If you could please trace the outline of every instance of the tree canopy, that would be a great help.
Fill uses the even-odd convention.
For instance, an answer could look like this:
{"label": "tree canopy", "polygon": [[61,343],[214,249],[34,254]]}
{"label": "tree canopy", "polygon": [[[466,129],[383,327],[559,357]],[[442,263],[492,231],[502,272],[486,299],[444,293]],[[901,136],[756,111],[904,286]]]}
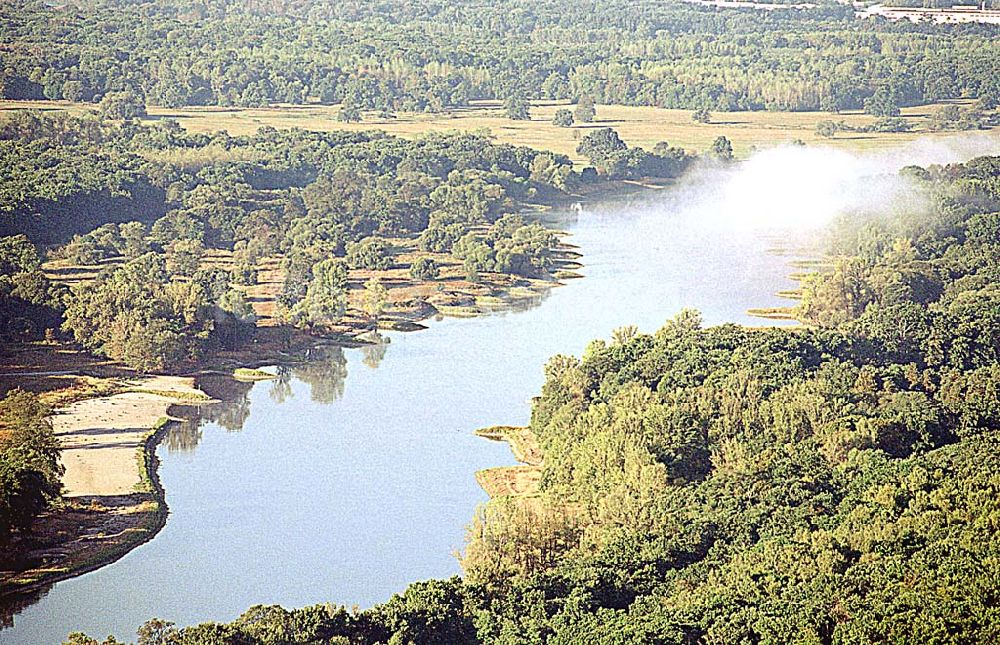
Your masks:
{"label": "tree canopy", "polygon": [[981,24],[932,25],[857,19],[851,6],[831,2],[773,11],[702,6],[694,3],[612,0],[584,4],[567,0],[478,0],[456,3],[415,0],[387,3],[333,3],[320,0],[167,0],[151,1],[83,0],[55,5],[37,0],[11,0],[0,5],[4,65],[0,71],[0,98],[61,99],[99,103],[118,119],[140,115],[144,104],[167,106],[260,106],[272,103],[342,103],[341,120],[360,120],[360,110],[440,112],[469,105],[472,100],[555,99],[578,101],[576,122],[593,121],[593,103],[719,110],[863,110],[891,117],[903,106],[969,96],[1000,99],[996,26]]}

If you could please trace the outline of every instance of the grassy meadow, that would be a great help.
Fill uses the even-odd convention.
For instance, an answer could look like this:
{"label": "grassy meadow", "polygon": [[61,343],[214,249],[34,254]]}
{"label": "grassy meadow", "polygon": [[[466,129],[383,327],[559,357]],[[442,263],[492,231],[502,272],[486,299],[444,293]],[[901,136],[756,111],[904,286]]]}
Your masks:
{"label": "grassy meadow", "polygon": [[[578,163],[586,161],[575,152],[579,141],[590,129],[613,127],[627,144],[649,148],[664,140],[692,151],[705,151],[717,136],[725,135],[732,141],[736,157],[746,157],[753,147],[765,147],[798,139],[807,143],[857,150],[896,145],[924,135],[944,136],[949,133],[928,132],[927,121],[936,105],[903,108],[902,115],[916,127],[912,133],[878,133],[840,132],[829,140],[816,133],[816,124],[823,120],[843,121],[852,126],[866,126],[876,119],[857,110],[838,113],[816,112],[716,112],[709,123],[694,123],[689,110],[681,110],[599,104],[595,122],[562,128],[550,123],[556,110],[570,105],[564,101],[541,101],[533,103],[530,121],[513,121],[504,117],[499,102],[481,101],[467,108],[439,114],[417,113],[399,113],[392,119],[379,118],[375,112],[365,112],[361,123],[341,123],[337,118],[340,106],[320,105],[280,105],[261,108],[231,108],[209,107],[168,108],[152,107],[148,109],[150,120],[174,118],[186,129],[193,132],[210,132],[225,130],[234,135],[251,134],[264,125],[281,129],[294,127],[317,131],[379,129],[405,137],[414,137],[429,132],[488,130],[497,140],[565,154]],[[21,109],[61,110],[76,112],[96,109],[90,104],[77,104],[60,101],[0,101],[0,113]]]}

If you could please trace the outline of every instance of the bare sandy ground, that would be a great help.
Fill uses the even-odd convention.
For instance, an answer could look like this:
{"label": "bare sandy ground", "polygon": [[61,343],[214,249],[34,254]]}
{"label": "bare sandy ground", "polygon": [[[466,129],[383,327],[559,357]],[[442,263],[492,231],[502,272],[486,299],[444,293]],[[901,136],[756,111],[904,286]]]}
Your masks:
{"label": "bare sandy ground", "polygon": [[206,398],[196,389],[192,377],[156,376],[137,379],[129,384],[131,390],[123,393],[79,401],[56,411],[52,418],[53,428],[63,445],[62,460],[66,470],[63,480],[66,497],[126,495],[135,492],[140,476],[137,451],[145,436],[161,418],[168,416],[167,409],[185,398]]}
{"label": "bare sandy ground", "polygon": [[509,444],[515,457],[521,464],[516,466],[498,467],[481,470],[476,473],[476,480],[491,499],[503,496],[529,497],[538,493],[541,480],[543,455],[536,438],[528,427],[495,426],[477,431],[478,435],[495,440],[505,441]]}

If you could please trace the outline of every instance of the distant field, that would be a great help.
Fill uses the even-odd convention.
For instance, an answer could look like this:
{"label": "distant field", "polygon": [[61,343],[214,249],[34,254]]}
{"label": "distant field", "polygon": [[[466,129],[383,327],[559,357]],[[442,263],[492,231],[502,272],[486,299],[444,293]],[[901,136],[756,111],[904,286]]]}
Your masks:
{"label": "distant field", "polygon": [[[498,103],[480,102],[473,106],[446,114],[399,113],[395,119],[380,119],[373,113],[365,113],[362,123],[347,124],[337,121],[338,106],[316,105],[298,106],[286,105],[263,108],[234,108],[200,107],[177,109],[152,107],[148,110],[152,119],[174,118],[186,129],[195,132],[227,131],[233,135],[251,134],[265,124],[279,129],[295,127],[319,131],[381,129],[407,138],[435,131],[488,129],[497,140],[567,154],[576,162],[584,161],[575,151],[580,138],[593,128],[613,127],[628,144],[650,148],[662,140],[694,151],[705,151],[717,136],[725,134],[732,142],[737,156],[745,157],[752,146],[765,147],[798,139],[807,143],[854,149],[867,149],[902,143],[922,135],[947,135],[927,131],[925,122],[936,106],[921,106],[903,109],[903,114],[917,129],[910,133],[838,133],[833,139],[825,139],[815,132],[816,123],[825,120],[843,121],[852,126],[863,126],[874,122],[875,118],[856,111],[836,114],[823,112],[713,112],[711,124],[693,123],[690,110],[672,110],[646,107],[598,106],[596,122],[561,128],[550,124],[554,112],[568,103],[547,101],[534,103],[530,121],[512,121],[503,117]],[[76,112],[93,109],[93,105],[43,101],[33,102],[0,101],[0,112],[20,109],[65,110]]]}

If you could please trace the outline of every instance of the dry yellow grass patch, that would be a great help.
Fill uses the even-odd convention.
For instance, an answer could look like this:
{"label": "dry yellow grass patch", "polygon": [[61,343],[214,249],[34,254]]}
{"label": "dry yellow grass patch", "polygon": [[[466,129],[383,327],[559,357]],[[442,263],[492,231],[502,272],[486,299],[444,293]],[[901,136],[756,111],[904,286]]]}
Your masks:
{"label": "dry yellow grass patch", "polygon": [[[691,121],[691,110],[682,110],[610,105],[597,106],[596,122],[565,128],[552,125],[551,121],[556,109],[572,106],[563,101],[538,101],[532,105],[530,121],[514,121],[504,118],[499,102],[479,101],[472,105],[446,114],[400,113],[393,119],[380,119],[374,112],[364,113],[364,122],[348,124],[337,121],[340,106],[318,105],[279,105],[262,108],[223,108],[219,107],[149,108],[150,120],[173,118],[191,132],[211,132],[225,130],[234,135],[252,134],[265,125],[281,129],[294,127],[316,131],[379,129],[408,138],[431,132],[488,130],[498,141],[566,154],[576,162],[586,161],[575,152],[579,139],[594,128],[613,127],[628,144],[650,148],[661,140],[694,151],[705,151],[717,136],[726,135],[732,142],[737,156],[746,157],[752,146],[765,147],[795,140],[847,149],[868,149],[900,144],[921,135],[942,136],[948,133],[929,133],[926,127],[928,116],[935,110],[933,105],[905,108],[902,114],[917,127],[912,133],[840,133],[832,139],[826,139],[815,133],[816,123],[826,120],[843,121],[856,127],[874,123],[874,117],[853,111],[839,113],[815,112],[715,112],[711,123],[701,124]],[[0,101],[0,112],[19,109],[63,110],[78,113],[94,109],[92,105],[54,101]],[[198,163],[202,159],[191,159],[189,163]]]}
{"label": "dry yellow grass patch", "polygon": [[477,435],[491,440],[505,441],[509,444],[514,455],[521,465],[486,469],[476,472],[477,481],[491,498],[502,496],[513,496],[522,497],[535,495],[539,492],[542,471],[543,455],[536,438],[528,427],[503,426],[494,426],[475,431]]}
{"label": "dry yellow grass patch", "polygon": [[513,496],[520,497],[533,495],[539,492],[541,477],[541,468],[535,466],[522,465],[518,466],[502,467],[481,470],[476,473],[477,481],[491,499],[503,496]]}

